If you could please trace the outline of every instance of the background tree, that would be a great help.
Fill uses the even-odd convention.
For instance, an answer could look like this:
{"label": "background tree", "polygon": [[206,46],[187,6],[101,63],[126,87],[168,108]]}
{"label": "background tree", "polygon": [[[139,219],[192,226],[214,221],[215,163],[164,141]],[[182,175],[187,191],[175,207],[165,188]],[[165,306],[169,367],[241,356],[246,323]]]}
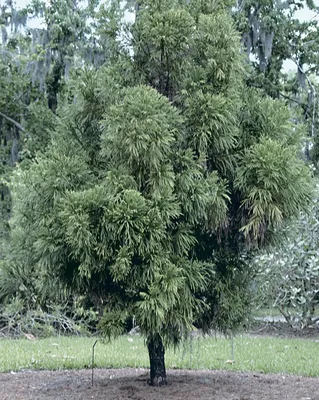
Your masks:
{"label": "background tree", "polygon": [[270,248],[265,252],[257,256],[256,262],[260,271],[256,282],[259,289],[258,293],[260,297],[261,303],[269,305],[278,309],[290,325],[304,328],[315,323],[318,319],[315,314],[317,305],[319,301],[318,292],[319,267],[318,246],[318,208],[317,189],[316,194],[307,213],[302,215],[295,221],[290,222],[285,229],[282,244],[274,248]]}

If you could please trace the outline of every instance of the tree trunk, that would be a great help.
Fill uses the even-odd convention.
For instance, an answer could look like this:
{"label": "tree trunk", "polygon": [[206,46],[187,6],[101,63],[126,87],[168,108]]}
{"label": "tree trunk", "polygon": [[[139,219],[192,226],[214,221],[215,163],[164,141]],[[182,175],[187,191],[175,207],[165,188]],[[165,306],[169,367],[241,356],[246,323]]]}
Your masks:
{"label": "tree trunk", "polygon": [[150,377],[149,384],[152,386],[162,386],[167,384],[166,378],[165,359],[165,351],[162,340],[159,334],[158,334],[148,339],[148,348],[150,363]]}
{"label": "tree trunk", "polygon": [[62,84],[61,80],[64,69],[65,68],[63,56],[59,56],[61,60],[56,61],[52,69],[52,72],[47,76],[46,83],[47,90],[48,106],[50,110],[54,113],[56,113],[57,106],[58,100],[58,94],[61,88]]}

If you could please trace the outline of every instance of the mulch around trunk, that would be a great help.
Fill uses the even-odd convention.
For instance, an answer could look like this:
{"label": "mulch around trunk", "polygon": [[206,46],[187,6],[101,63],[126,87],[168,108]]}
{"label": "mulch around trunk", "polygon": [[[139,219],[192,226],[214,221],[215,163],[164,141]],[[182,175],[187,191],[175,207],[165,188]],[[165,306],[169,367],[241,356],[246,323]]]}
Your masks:
{"label": "mulch around trunk", "polygon": [[308,378],[288,375],[251,373],[243,373],[220,371],[210,371],[168,370],[167,375],[168,383],[166,387],[156,388],[148,386],[147,381],[149,371],[141,369],[101,369],[94,372],[94,386],[91,385],[91,370],[45,371],[31,371],[0,374],[0,400],[44,400],[48,399],[65,400],[87,400],[91,399],[118,400],[130,399],[135,400],[254,400],[319,400],[319,378]]}

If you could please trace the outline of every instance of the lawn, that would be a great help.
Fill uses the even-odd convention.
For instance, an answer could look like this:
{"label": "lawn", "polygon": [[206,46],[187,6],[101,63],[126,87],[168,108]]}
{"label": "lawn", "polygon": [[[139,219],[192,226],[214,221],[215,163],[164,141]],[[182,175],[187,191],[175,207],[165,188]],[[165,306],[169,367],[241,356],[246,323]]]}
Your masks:
{"label": "lawn", "polygon": [[[180,369],[214,369],[234,371],[252,371],[266,373],[285,373],[313,377],[319,377],[319,360],[318,356],[319,340],[291,339],[268,337],[242,337],[234,337],[233,344],[234,363],[232,359],[232,348],[230,339],[220,338],[196,338],[184,343],[176,350],[168,350],[166,354],[166,362],[167,368]],[[34,340],[18,339],[0,339],[0,372],[16,371],[30,369],[34,370],[45,369],[49,370],[90,368],[92,363],[92,349],[95,339],[82,337],[55,337],[51,338]],[[142,338],[138,336],[123,336],[111,343],[104,344],[99,340],[95,347],[95,366],[99,368],[148,367],[148,355]]]}

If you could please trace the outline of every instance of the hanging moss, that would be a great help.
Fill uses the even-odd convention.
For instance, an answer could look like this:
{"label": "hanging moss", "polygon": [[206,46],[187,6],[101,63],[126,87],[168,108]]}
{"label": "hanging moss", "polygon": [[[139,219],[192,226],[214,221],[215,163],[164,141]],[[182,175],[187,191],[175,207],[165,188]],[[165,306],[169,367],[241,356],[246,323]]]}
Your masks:
{"label": "hanging moss", "polygon": [[8,37],[7,31],[5,26],[2,26],[1,28],[2,40],[2,44],[3,46],[6,45]]}
{"label": "hanging moss", "polygon": [[254,6],[250,6],[247,10],[247,30],[243,33],[242,41],[246,49],[248,56],[252,53],[256,53],[258,58],[259,63],[259,67],[262,72],[265,72],[270,60],[272,52],[273,44],[275,33],[273,28],[269,21],[264,21],[261,11],[262,9],[258,3]]}
{"label": "hanging moss", "polygon": [[11,26],[14,33],[17,33],[21,27],[26,27],[27,21],[27,14],[25,10],[24,9],[20,10],[18,10],[11,8]]}

